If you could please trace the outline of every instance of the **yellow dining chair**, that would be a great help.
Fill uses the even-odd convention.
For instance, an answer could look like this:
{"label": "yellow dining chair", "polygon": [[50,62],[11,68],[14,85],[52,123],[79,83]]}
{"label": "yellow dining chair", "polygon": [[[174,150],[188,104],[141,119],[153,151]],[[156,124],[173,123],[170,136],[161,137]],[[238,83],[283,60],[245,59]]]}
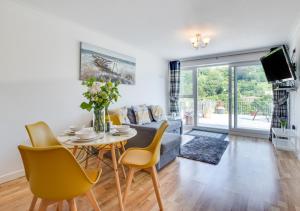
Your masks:
{"label": "yellow dining chair", "polygon": [[27,131],[30,138],[31,143],[33,147],[46,147],[50,146],[61,145],[55,136],[52,131],[46,123],[42,121],[40,121],[33,124],[26,125],[25,127]]}
{"label": "yellow dining chair", "polygon": [[[56,138],[49,126],[44,122],[42,121],[38,121],[40,122],[32,123],[34,124],[25,125],[25,127],[29,136],[30,140],[31,143],[33,147],[45,147],[61,145],[57,139]],[[33,210],[38,199],[36,196],[34,196],[31,203],[30,210]],[[63,205],[59,205],[57,206],[61,206]]]}
{"label": "yellow dining chair", "polygon": [[123,197],[123,202],[125,206],[128,193],[129,192],[133,177],[135,172],[139,170],[145,170],[151,173],[152,180],[160,210],[163,210],[163,204],[159,188],[159,183],[158,179],[157,172],[155,165],[159,160],[160,152],[161,140],[164,133],[168,125],[167,121],[163,121],[160,127],[157,131],[153,139],[152,143],[148,146],[144,148],[130,148],[125,151],[119,160],[119,162],[129,167],[129,172],[127,176],[126,184],[126,188]]}
{"label": "yellow dining chair", "polygon": [[118,114],[111,114],[110,113],[109,118],[111,121],[113,125],[121,125],[121,123],[120,118]]}
{"label": "yellow dining chair", "polygon": [[88,171],[83,170],[70,151],[62,146],[56,146],[37,148],[19,145],[18,148],[21,154],[25,170],[27,181],[28,179],[32,193],[37,197],[42,199],[41,203],[39,207],[39,211],[45,211],[49,205],[53,203],[67,201],[71,211],[77,211],[76,203],[74,198],[80,195],[85,194],[95,211],[100,211],[99,206],[91,189],[93,185],[97,183],[102,171],[89,169]]}

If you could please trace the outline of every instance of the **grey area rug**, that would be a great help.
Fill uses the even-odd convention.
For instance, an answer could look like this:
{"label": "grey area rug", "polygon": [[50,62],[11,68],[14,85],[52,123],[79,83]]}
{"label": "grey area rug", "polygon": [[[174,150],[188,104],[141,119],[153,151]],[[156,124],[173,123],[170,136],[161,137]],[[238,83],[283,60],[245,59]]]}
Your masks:
{"label": "grey area rug", "polygon": [[195,138],[182,146],[180,150],[180,157],[184,157],[185,158],[217,165],[221,159],[221,158],[229,143],[230,142],[219,139],[208,137],[195,137]]}
{"label": "grey area rug", "polygon": [[194,130],[191,130],[185,133],[187,135],[189,135],[199,137],[207,137],[214,138],[218,139],[223,140],[227,137],[228,134],[221,133],[211,132],[204,131],[200,130],[192,129]]}

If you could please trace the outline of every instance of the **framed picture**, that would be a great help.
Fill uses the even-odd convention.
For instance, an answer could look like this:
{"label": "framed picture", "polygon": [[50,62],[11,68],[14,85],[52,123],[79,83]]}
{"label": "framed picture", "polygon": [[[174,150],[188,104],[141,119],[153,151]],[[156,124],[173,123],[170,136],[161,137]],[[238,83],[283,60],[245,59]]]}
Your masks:
{"label": "framed picture", "polygon": [[80,45],[80,80],[84,80],[88,79],[92,77],[96,77],[97,79],[101,79],[105,81],[111,80],[112,81],[120,81],[121,84],[128,84],[132,85],[135,84],[136,59],[132,57],[125,55],[106,49],[92,45],[87,43],[81,42]]}

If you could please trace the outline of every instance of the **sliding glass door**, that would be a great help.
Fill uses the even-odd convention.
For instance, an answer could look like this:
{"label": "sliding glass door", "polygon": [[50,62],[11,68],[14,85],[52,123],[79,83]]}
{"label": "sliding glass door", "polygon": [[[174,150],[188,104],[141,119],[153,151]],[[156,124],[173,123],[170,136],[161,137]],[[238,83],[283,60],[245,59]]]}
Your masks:
{"label": "sliding glass door", "polygon": [[180,100],[179,98],[180,115],[183,120],[183,124],[190,127],[194,126],[194,112],[195,114],[194,105],[194,78],[194,73],[193,69],[187,69],[181,72],[180,81],[181,81],[180,86]]}
{"label": "sliding glass door", "polygon": [[196,127],[208,130],[247,132],[265,132],[269,130],[272,111],[272,89],[270,84],[268,84],[262,67],[259,63],[240,63],[236,64],[201,67],[194,67],[187,69],[183,69],[181,72],[180,112],[185,125],[191,127]]}
{"label": "sliding glass door", "polygon": [[229,125],[228,117],[229,113],[229,76],[228,66],[211,66],[209,67],[205,67],[197,68],[197,126],[202,127],[214,128],[221,129],[228,129]]}
{"label": "sliding glass door", "polygon": [[234,93],[234,121],[233,128],[236,129],[254,130],[265,131],[269,131],[271,122],[272,108],[272,89],[271,84],[268,84],[262,66],[259,64],[252,64],[246,65],[233,66],[234,74],[234,81],[233,85]]}

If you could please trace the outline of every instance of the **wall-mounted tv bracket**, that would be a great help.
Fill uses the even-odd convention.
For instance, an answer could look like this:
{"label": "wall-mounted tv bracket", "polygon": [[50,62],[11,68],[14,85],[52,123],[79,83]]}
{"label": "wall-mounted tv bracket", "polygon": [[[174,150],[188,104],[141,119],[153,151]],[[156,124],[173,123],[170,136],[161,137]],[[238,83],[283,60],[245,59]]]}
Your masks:
{"label": "wall-mounted tv bracket", "polygon": [[294,48],[291,56],[291,64],[293,67],[293,69],[296,73],[296,64],[294,60],[296,51],[296,48]]}

